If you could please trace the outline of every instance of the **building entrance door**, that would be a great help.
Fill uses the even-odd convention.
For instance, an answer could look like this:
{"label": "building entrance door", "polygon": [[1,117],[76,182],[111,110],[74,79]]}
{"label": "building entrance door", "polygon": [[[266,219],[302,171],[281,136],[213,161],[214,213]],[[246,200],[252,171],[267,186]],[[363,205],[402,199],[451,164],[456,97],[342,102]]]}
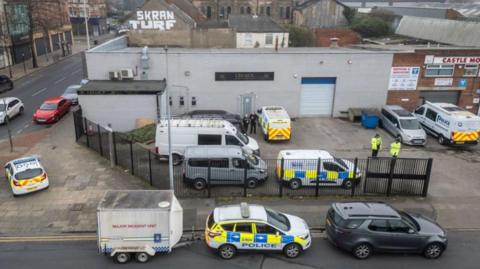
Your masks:
{"label": "building entrance door", "polygon": [[240,109],[241,115],[242,117],[248,114],[254,113],[254,102],[255,96],[252,94],[241,95],[241,105]]}

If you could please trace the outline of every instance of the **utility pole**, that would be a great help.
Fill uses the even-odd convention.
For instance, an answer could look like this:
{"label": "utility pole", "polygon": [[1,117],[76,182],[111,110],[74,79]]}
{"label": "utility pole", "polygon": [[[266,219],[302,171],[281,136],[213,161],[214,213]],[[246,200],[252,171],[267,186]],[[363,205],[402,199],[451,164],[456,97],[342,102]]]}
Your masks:
{"label": "utility pole", "polygon": [[90,42],[89,33],[88,20],[89,14],[87,12],[86,1],[88,0],[83,0],[83,7],[84,11],[85,25],[86,32],[87,50],[91,49],[90,48]]}
{"label": "utility pole", "polygon": [[8,135],[9,139],[10,147],[10,152],[13,152],[13,142],[11,134],[11,132],[9,124],[9,118],[7,112],[7,105],[5,99],[6,98],[3,98],[4,112],[4,123],[6,124],[7,128]]}
{"label": "utility pole", "polygon": [[171,116],[169,96],[169,92],[168,85],[169,81],[168,74],[168,46],[165,46],[164,51],[165,49],[165,63],[166,69],[165,90],[165,97],[167,118],[168,142],[169,165],[169,174],[170,190],[174,190],[173,168],[172,150],[171,133]]}

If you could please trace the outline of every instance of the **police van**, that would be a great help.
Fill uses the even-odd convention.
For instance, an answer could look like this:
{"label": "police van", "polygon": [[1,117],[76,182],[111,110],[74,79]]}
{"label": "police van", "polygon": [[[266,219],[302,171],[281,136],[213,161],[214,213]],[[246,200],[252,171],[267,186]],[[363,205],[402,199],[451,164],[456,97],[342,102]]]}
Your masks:
{"label": "police van", "polygon": [[351,189],[353,185],[359,183],[362,176],[361,171],[357,168],[354,174],[354,163],[344,159],[340,159],[333,156],[328,152],[323,150],[283,150],[278,153],[276,169],[277,178],[283,183],[287,185],[292,189],[297,189],[303,186],[333,186],[340,186],[346,189]]}
{"label": "police van", "polygon": [[476,145],[478,142],[480,131],[480,117],[455,105],[446,103],[435,103],[428,102],[418,107],[414,112],[414,114],[426,131],[437,138],[440,144],[446,144],[463,145],[465,144]]}
{"label": "police van", "polygon": [[290,140],[291,136],[291,121],[289,116],[287,112],[283,107],[277,106],[265,106],[257,111],[259,118],[259,123],[263,132],[265,141],[280,140]]}
{"label": "police van", "polygon": [[22,158],[13,160],[9,162],[5,165],[5,174],[8,181],[10,185],[14,196],[20,195],[37,191],[48,188],[49,182],[46,172],[41,164],[40,165],[39,157],[35,156],[30,156]]}
{"label": "police van", "polygon": [[287,258],[295,258],[299,256],[301,252],[309,248],[311,244],[311,237],[308,225],[303,219],[295,216],[278,212],[260,205],[250,205],[246,203],[218,207],[208,216],[206,221],[205,238],[206,242],[209,247],[217,250],[221,258],[226,259],[232,259],[238,251],[282,251]]}

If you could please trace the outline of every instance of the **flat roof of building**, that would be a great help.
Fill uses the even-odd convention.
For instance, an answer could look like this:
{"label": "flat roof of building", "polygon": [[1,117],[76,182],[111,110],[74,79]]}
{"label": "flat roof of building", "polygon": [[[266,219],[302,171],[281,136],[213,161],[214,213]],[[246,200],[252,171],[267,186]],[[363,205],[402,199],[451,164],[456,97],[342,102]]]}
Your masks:
{"label": "flat roof of building", "polygon": [[140,80],[92,80],[85,84],[76,92],[80,95],[129,95],[127,94],[135,95],[156,94],[161,92],[165,89],[166,85],[165,80],[146,80],[148,81]]}
{"label": "flat roof of building", "polygon": [[279,33],[288,32],[286,29],[277,23],[270,17],[266,16],[248,15],[230,15],[228,19],[228,23],[230,27],[235,28],[237,32],[264,33]]}

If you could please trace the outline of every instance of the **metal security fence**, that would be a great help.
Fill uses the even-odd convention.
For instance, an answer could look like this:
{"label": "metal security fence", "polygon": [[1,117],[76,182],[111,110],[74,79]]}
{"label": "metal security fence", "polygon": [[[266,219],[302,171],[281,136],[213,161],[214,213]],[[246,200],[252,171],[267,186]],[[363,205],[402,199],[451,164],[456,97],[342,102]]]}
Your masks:
{"label": "metal security fence", "polygon": [[[175,192],[178,197],[185,198],[273,196],[280,197],[294,197],[303,196],[316,197],[329,195],[342,196],[381,195],[403,195],[426,196],[428,191],[433,160],[429,159],[386,158],[350,159],[342,159],[337,158],[330,160],[323,159],[301,160],[269,159],[260,164],[250,163],[246,160],[220,159],[198,159],[183,161],[181,165],[174,166],[173,176],[174,180],[173,184]],[[161,160],[160,156],[143,145],[131,141],[122,133],[113,132],[107,127],[103,127],[90,121],[82,116],[81,110],[76,110],[74,116],[76,141],[92,149],[122,168],[127,172],[144,180],[150,185],[160,189],[168,189],[170,185],[168,167],[168,162]]]}

